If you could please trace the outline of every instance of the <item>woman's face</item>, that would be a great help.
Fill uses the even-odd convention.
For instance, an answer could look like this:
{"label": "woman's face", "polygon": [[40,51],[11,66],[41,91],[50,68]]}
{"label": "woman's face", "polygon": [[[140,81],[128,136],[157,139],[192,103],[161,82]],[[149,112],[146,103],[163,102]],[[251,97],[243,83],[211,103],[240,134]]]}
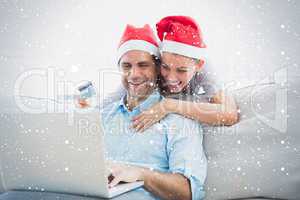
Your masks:
{"label": "woman's face", "polygon": [[172,94],[176,93],[180,93],[188,84],[191,79],[196,72],[199,71],[203,63],[201,60],[198,64],[194,59],[176,54],[165,52],[163,52],[161,58],[161,64],[160,71],[162,78],[162,88],[166,90],[167,93],[171,93]]}

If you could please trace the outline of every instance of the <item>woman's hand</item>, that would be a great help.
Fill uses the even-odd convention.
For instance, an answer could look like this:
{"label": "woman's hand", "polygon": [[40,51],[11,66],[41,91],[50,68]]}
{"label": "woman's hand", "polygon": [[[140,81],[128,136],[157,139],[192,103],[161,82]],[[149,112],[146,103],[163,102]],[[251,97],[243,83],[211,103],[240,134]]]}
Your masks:
{"label": "woman's hand", "polygon": [[172,102],[168,99],[164,99],[158,103],[154,105],[150,108],[149,109],[144,111],[138,115],[133,118],[133,123],[132,128],[139,132],[143,132],[146,129],[150,127],[154,124],[162,119],[168,114],[172,112],[171,109],[171,104]]}

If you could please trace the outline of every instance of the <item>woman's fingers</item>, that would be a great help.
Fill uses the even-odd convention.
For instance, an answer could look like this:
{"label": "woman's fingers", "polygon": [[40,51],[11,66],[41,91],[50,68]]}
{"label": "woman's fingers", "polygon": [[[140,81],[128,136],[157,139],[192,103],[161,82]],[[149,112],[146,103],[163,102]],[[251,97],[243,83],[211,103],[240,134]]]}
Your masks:
{"label": "woman's fingers", "polygon": [[143,128],[146,123],[147,123],[148,119],[145,119],[144,117],[144,119],[139,122],[139,123],[135,128],[136,131],[138,132]]}
{"label": "woman's fingers", "polygon": [[153,113],[147,111],[146,113],[146,111],[133,118],[133,122],[132,127],[133,128],[137,131],[139,132],[143,132],[143,131],[151,126],[156,122],[160,120],[163,116],[159,113],[155,112],[151,112]]}
{"label": "woman's fingers", "polygon": [[145,113],[143,112],[141,113],[140,114],[133,117],[132,120],[133,121],[138,120],[142,117],[143,117]]}
{"label": "woman's fingers", "polygon": [[145,117],[143,114],[142,116],[138,118],[138,119],[133,121],[132,126],[135,130],[137,127],[137,126],[141,125],[141,122],[142,124],[145,119]]}
{"label": "woman's fingers", "polygon": [[144,125],[139,131],[139,132],[143,132],[154,124],[156,122],[153,120],[148,120]]}

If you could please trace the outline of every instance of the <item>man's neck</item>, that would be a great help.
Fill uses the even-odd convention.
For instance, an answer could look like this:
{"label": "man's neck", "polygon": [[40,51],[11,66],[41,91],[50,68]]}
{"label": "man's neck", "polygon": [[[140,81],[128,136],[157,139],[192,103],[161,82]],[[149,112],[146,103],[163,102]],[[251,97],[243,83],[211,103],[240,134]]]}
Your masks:
{"label": "man's neck", "polygon": [[134,107],[135,108],[136,107],[146,99],[155,91],[153,89],[152,91],[147,94],[146,94],[143,96],[132,96],[128,93],[127,93],[125,101],[127,102],[124,102],[128,110],[132,111]]}

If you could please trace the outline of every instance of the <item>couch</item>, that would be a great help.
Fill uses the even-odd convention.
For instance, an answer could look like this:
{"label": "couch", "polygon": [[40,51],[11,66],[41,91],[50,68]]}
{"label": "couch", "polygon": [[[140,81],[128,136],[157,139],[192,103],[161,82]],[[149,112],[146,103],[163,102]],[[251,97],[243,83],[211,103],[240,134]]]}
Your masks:
{"label": "couch", "polygon": [[[283,199],[296,200],[300,199],[300,137],[299,133],[300,105],[300,95],[298,89],[300,88],[299,71],[297,68],[282,69],[283,75],[272,74],[265,82],[246,86],[231,90],[238,103],[240,112],[240,123],[229,127],[218,127],[204,126],[204,146],[208,160],[208,173],[205,187],[207,200],[236,199]],[[79,200],[99,199],[97,198],[67,194],[44,192],[22,191],[5,191],[0,181],[0,200],[17,199],[23,200],[30,199],[69,199]],[[130,192],[114,199],[141,199]],[[2,101],[2,105],[10,105],[11,101]],[[283,77],[288,74],[287,82]]]}

